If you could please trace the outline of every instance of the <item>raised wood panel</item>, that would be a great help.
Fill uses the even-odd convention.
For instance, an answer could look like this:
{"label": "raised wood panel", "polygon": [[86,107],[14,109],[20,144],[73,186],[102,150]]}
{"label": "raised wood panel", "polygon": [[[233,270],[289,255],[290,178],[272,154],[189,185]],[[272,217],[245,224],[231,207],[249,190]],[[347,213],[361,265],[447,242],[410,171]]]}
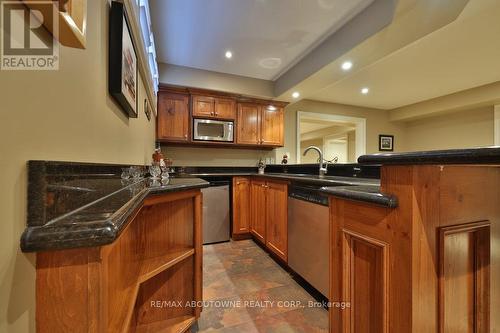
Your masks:
{"label": "raised wood panel", "polygon": [[234,177],[233,180],[233,231],[232,229],[233,234],[247,234],[250,230],[250,210],[251,212],[250,203],[250,179],[246,177]]}
{"label": "raised wood panel", "polygon": [[288,232],[287,223],[288,225],[287,215],[288,211],[287,206],[288,195],[287,191],[288,187],[286,183],[267,182],[266,187],[266,205],[265,209],[266,213],[266,244],[268,248],[286,262],[287,262],[288,245],[287,241],[288,237]]}
{"label": "raised wood panel", "polygon": [[490,292],[490,222],[478,222],[469,224],[440,228],[439,276],[439,295],[440,323],[439,327],[441,333],[469,332],[474,333],[490,332],[489,304]]}
{"label": "raised wood panel", "polygon": [[212,97],[195,95],[192,97],[193,103],[192,102],[193,108],[193,116],[200,117],[210,117],[215,116],[215,105],[214,98]]}
{"label": "raised wood panel", "polygon": [[250,185],[251,197],[251,216],[250,231],[256,238],[259,241],[264,245],[266,241],[266,213],[267,215],[266,206],[266,182],[259,180],[252,180]]}
{"label": "raised wood panel", "polygon": [[189,113],[189,99],[188,95],[167,93],[160,91],[158,95],[158,106],[157,129],[157,140],[165,140],[183,142],[190,142],[189,129],[190,116]]}
{"label": "raised wood panel", "polygon": [[240,103],[238,105],[237,121],[236,144],[252,144],[256,145],[261,143],[260,126],[260,105],[256,104]]}
{"label": "raised wood panel", "polygon": [[216,118],[232,120],[236,119],[236,104],[235,100],[231,99],[219,98],[215,98],[215,110],[214,108],[215,116]]}
{"label": "raised wood panel", "polygon": [[284,111],[282,108],[278,108],[275,110],[270,110],[263,106],[261,113],[261,143],[265,145],[283,146],[284,140]]}
{"label": "raised wood panel", "polygon": [[389,332],[388,321],[388,306],[389,302],[388,291],[389,274],[388,257],[388,244],[347,230],[343,230],[342,247],[343,283],[343,300],[351,303],[350,307],[343,314],[343,332],[362,333]]}

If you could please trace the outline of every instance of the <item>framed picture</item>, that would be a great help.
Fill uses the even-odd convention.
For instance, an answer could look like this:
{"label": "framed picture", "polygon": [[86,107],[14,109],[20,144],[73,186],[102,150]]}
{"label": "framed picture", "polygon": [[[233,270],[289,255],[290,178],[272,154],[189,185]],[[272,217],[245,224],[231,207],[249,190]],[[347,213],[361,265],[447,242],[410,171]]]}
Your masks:
{"label": "framed picture", "polygon": [[109,92],[122,108],[122,109],[130,118],[138,118],[138,90],[137,85],[138,79],[137,74],[138,62],[131,36],[128,22],[123,4],[115,1],[111,2],[109,29]]}
{"label": "framed picture", "polygon": [[151,107],[150,107],[148,99],[146,99],[148,98],[144,99],[144,111],[149,122],[151,119]]}
{"label": "framed picture", "polygon": [[394,147],[394,136],[392,135],[379,135],[379,151],[393,151]]}

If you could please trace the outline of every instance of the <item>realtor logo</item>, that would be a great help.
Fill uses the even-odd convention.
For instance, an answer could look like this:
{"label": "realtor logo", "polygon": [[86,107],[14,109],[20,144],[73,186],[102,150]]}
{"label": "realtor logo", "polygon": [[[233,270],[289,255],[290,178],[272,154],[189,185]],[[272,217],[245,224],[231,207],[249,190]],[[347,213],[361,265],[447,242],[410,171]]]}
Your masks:
{"label": "realtor logo", "polygon": [[[59,1],[38,1],[1,1],[0,16],[0,45],[1,43],[0,66],[0,70],[57,70],[59,66],[59,45],[57,41],[48,31],[58,32],[58,9]],[[51,25],[50,29],[47,29],[47,24]]]}

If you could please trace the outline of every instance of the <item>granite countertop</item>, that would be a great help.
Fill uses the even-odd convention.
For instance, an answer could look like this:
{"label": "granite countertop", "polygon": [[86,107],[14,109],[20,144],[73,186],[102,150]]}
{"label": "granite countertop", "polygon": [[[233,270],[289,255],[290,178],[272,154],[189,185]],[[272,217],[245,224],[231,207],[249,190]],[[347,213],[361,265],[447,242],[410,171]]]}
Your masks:
{"label": "granite countertop", "polygon": [[371,203],[389,208],[395,208],[399,205],[396,197],[389,194],[385,194],[380,192],[380,186],[368,185],[359,185],[357,186],[344,186],[326,187],[322,187],[320,191],[327,194],[346,199],[355,201],[359,201]]}
{"label": "granite countertop", "polygon": [[360,156],[358,159],[358,163],[394,165],[415,164],[500,164],[500,146],[492,146],[490,147],[485,147],[465,149],[436,150],[432,151],[409,152],[399,153],[382,153]]}
{"label": "granite countertop", "polygon": [[199,178],[172,178],[165,180],[140,179],[132,180],[123,180],[112,173],[72,173],[69,169],[61,172],[51,165],[44,165],[41,170],[32,168],[41,166],[40,161],[35,161],[29,171],[30,175],[28,202],[28,206],[38,208],[28,212],[28,225],[21,238],[21,248],[24,252],[98,246],[112,243],[120,234],[126,225],[129,217],[140,207],[146,197],[172,192],[209,187],[209,183]]}

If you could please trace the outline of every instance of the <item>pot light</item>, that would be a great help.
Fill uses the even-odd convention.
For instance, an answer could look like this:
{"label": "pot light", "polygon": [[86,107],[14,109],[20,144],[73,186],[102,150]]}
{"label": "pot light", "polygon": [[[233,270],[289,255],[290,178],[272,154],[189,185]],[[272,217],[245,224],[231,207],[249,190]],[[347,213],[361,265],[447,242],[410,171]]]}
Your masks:
{"label": "pot light", "polygon": [[233,55],[232,52],[228,50],[228,51],[225,52],[225,56],[227,59],[231,59]]}
{"label": "pot light", "polygon": [[361,93],[365,95],[369,93],[369,88],[365,87],[361,89]]}
{"label": "pot light", "polygon": [[351,69],[353,64],[349,61],[346,61],[342,63],[341,68],[345,71],[347,71]]}
{"label": "pot light", "polygon": [[296,91],[297,92],[293,92],[292,95],[293,98],[298,98],[300,95],[300,93]]}

